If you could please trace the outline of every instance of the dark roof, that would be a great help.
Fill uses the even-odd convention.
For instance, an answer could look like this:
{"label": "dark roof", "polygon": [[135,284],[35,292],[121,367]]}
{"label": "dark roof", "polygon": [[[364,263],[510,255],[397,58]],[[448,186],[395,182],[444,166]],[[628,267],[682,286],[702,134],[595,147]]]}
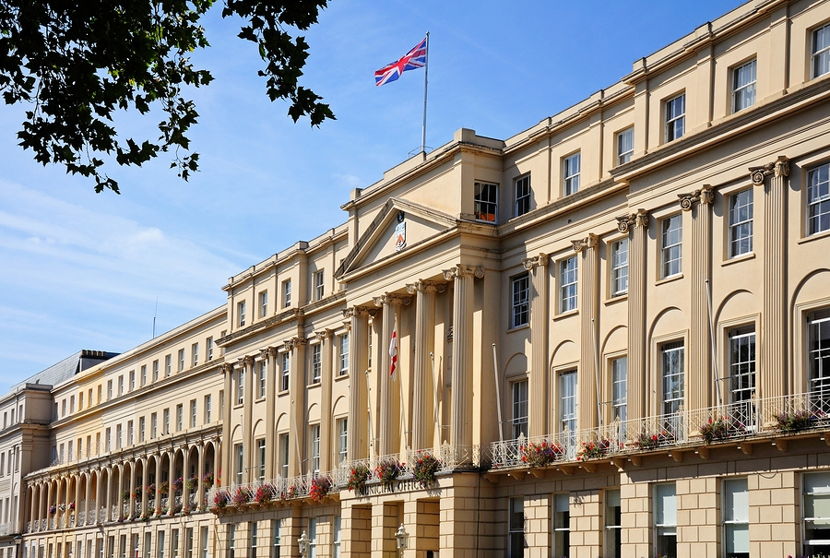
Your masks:
{"label": "dark roof", "polygon": [[95,350],[88,350],[84,349],[66,358],[17,384],[12,387],[10,391],[15,391],[27,384],[38,384],[52,386],[59,384],[78,373],[95,365],[118,355],[119,353]]}

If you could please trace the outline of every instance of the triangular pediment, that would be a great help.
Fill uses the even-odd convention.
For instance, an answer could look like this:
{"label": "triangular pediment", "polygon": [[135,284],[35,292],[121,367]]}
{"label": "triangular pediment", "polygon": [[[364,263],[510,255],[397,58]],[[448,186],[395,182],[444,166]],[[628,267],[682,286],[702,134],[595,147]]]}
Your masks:
{"label": "triangular pediment", "polygon": [[371,263],[398,254],[403,254],[408,250],[424,241],[457,225],[455,218],[443,212],[409,201],[396,198],[390,198],[343,261],[337,271],[338,277]]}

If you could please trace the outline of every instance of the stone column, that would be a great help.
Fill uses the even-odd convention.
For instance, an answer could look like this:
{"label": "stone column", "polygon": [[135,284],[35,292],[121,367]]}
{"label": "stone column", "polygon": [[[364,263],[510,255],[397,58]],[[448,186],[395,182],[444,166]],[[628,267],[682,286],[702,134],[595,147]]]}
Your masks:
{"label": "stone column", "polygon": [[432,361],[431,356],[434,350],[435,308],[435,295],[439,288],[438,282],[420,280],[415,283],[407,286],[408,292],[416,296],[415,352],[413,388],[413,411],[411,419],[412,445],[413,449],[425,449],[432,442],[431,429],[433,404],[431,394],[436,387],[432,385]]}
{"label": "stone column", "polygon": [[707,281],[711,281],[712,241],[712,206],[714,195],[711,185],[706,185],[692,193],[679,195],[682,211],[692,211],[691,244],[691,323],[689,343],[689,367],[686,384],[688,409],[693,410],[708,407],[716,403],[713,399],[712,393],[715,380],[711,372],[711,342],[709,323]]}
{"label": "stone column", "polygon": [[788,328],[786,259],[787,255],[787,206],[789,163],[787,157],[779,156],[776,161],[761,167],[750,168],[753,185],[762,187],[764,192],[763,235],[763,311],[761,320],[760,353],[760,373],[758,395],[763,399],[785,395],[793,383],[792,373],[781,373],[790,369],[787,347]]}
{"label": "stone column", "polygon": [[599,427],[601,422],[602,386],[597,384],[601,369],[599,369],[598,341],[599,315],[599,276],[598,237],[590,232],[586,238],[572,241],[573,246],[578,258],[581,254],[579,287],[580,315],[580,352],[578,390],[579,394],[578,429],[590,429]]}
{"label": "stone column", "polygon": [[157,455],[155,460],[156,470],[155,481],[154,504],[154,512],[160,515],[162,511],[161,508],[161,498],[160,487],[162,480],[161,454]]}
{"label": "stone column", "polygon": [[205,499],[205,488],[203,478],[205,474],[205,459],[206,443],[202,442],[198,447],[197,479],[196,509],[201,511],[205,507],[203,503]]}
{"label": "stone column", "polygon": [[323,472],[331,470],[332,440],[332,392],[333,386],[332,357],[332,344],[333,330],[325,329],[315,334],[320,338],[321,352],[321,411],[320,434],[320,468]]}
{"label": "stone column", "polygon": [[31,526],[31,531],[35,531],[34,525],[35,521],[39,520],[38,511],[38,502],[40,495],[39,486],[36,484],[32,485],[30,506],[30,514],[29,519]]}
{"label": "stone column", "polygon": [[[276,347],[269,347],[261,352],[261,358],[266,359],[267,364],[266,371],[267,376],[266,383],[266,417],[265,442],[266,447],[265,466],[265,473],[266,479],[272,479],[276,476],[275,472],[274,455],[275,442],[274,433],[276,424],[274,423],[277,386],[280,379],[278,376],[276,364],[277,351]],[[201,478],[202,457],[200,452],[200,480]]]}
{"label": "stone column", "polygon": [[[233,364],[229,363],[223,364],[224,382],[224,396],[221,410],[223,415],[222,432],[222,439],[231,450],[223,453],[221,460],[222,466],[216,469],[215,475],[221,470],[223,475],[227,478],[222,480],[226,486],[231,486],[233,480],[232,453],[232,443],[230,439],[231,431],[231,412],[233,405],[232,381],[233,373]],[[157,484],[161,478],[157,476]]]}
{"label": "stone column", "polygon": [[147,461],[146,457],[141,459],[142,465],[142,474],[141,497],[141,505],[142,515],[150,515],[150,511],[148,508],[148,495],[146,489],[149,483],[149,472],[147,466]]}
{"label": "stone column", "polygon": [[452,349],[451,392],[452,405],[451,409],[450,442],[456,452],[461,452],[472,443],[472,334],[472,316],[474,308],[474,279],[484,277],[484,269],[480,266],[458,265],[444,272],[444,278],[454,282],[453,301],[453,345]]}
{"label": "stone column", "polygon": [[95,503],[96,511],[96,523],[102,523],[105,516],[101,513],[102,509],[106,507],[106,498],[103,480],[103,475],[104,469],[98,470],[98,475],[96,481],[97,484],[96,489],[96,499]]}
{"label": "stone column", "polygon": [[646,306],[647,265],[646,252],[649,220],[648,211],[639,208],[636,212],[618,218],[618,230],[622,233],[630,233],[629,252],[628,330],[628,379],[627,412],[629,420],[642,418],[647,415],[646,408],[647,361],[645,312]]}
{"label": "stone column", "polygon": [[136,483],[136,479],[135,462],[131,463],[129,483],[129,498],[128,517],[132,518],[135,516],[136,506],[135,507],[136,501],[135,493]]}
{"label": "stone column", "polygon": [[171,515],[173,515],[175,506],[175,492],[174,488],[175,472],[175,452],[171,446],[171,448],[168,463],[168,508],[166,511]]}
{"label": "stone column", "polygon": [[[378,372],[380,376],[379,426],[380,454],[385,455],[399,452],[400,444],[395,445],[394,425],[400,418],[396,411],[404,412],[403,404],[400,400],[398,382],[403,381],[400,377],[401,373],[400,328],[400,306],[403,300],[401,297],[391,294],[386,294],[374,299],[375,305],[382,308],[381,353],[380,366]],[[397,368],[395,373],[397,377],[394,384],[390,375],[391,359],[388,348],[390,344],[393,330],[397,332],[398,342],[398,361]]]}
{"label": "stone column", "polygon": [[190,488],[188,488],[190,452],[189,447],[185,445],[183,453],[182,479],[183,483],[182,488],[182,511],[190,511],[190,501],[189,503]]}
{"label": "stone column", "polygon": [[252,415],[255,398],[254,387],[255,366],[254,359],[252,356],[247,356],[241,359],[240,365],[245,372],[245,381],[243,406],[243,462],[245,469],[242,477],[244,482],[253,482],[255,478],[254,456],[255,452],[255,445],[253,439],[253,424]]}
{"label": "stone column", "polygon": [[[548,339],[549,293],[548,254],[541,253],[537,256],[524,259],[523,265],[530,275],[531,290],[530,295],[531,357],[528,370],[529,412],[529,436],[545,435],[548,430],[547,411],[549,407],[548,368]],[[504,403],[499,401],[499,406]]]}
{"label": "stone column", "polygon": [[345,323],[349,336],[349,394],[347,444],[348,460],[360,459],[362,453],[358,450],[362,447],[360,442],[361,436],[361,416],[365,413],[361,412],[362,403],[361,387],[365,381],[364,371],[361,356],[361,346],[364,342],[366,323],[362,311],[355,306],[344,310],[343,315],[349,321]]}
{"label": "stone column", "polygon": [[295,337],[285,343],[286,349],[291,352],[290,399],[291,412],[290,417],[290,436],[293,440],[289,439],[289,478],[301,474],[303,461],[302,450],[307,426],[305,422],[305,395],[306,391],[305,372],[305,350],[306,340]]}

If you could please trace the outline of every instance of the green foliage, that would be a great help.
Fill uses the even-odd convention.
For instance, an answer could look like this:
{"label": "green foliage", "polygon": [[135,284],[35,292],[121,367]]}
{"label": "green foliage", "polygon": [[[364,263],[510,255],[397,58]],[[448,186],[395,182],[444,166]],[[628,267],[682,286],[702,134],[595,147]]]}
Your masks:
{"label": "green foliage", "polygon": [[[189,58],[195,50],[210,46],[200,22],[215,0],[133,0],[65,2],[54,0],[0,0],[0,94],[7,105],[28,104],[18,137],[23,148],[33,150],[36,162],[62,164],[68,172],[94,179],[96,193],[108,189],[119,193],[119,183],[106,173],[105,156],[113,159],[119,165],[141,165],[167,151],[173,154],[172,166],[185,181],[198,169],[199,153],[190,152],[189,128],[199,119],[195,103],[184,96],[183,88],[206,86],[214,79],[208,70],[195,68]],[[302,36],[293,36],[289,30],[305,31],[315,22],[328,0],[225,0],[222,17],[239,16],[245,21],[238,36],[254,43],[265,65],[257,74],[265,79],[269,100],[286,99],[290,104],[288,113],[294,121],[306,115],[313,126],[335,116],[318,95],[298,84],[310,47]],[[120,111],[135,111],[146,116],[154,109],[164,115],[158,124],[159,137],[140,140],[120,137],[112,121]]]}

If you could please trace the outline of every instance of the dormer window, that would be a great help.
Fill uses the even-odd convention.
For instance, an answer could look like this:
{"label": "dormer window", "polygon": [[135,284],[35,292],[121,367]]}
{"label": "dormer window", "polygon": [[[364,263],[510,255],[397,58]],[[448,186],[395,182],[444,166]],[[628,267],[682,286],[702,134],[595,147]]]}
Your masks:
{"label": "dormer window", "polygon": [[476,220],[492,223],[495,223],[497,219],[498,197],[498,184],[479,182],[475,182],[474,199],[474,215]]}

